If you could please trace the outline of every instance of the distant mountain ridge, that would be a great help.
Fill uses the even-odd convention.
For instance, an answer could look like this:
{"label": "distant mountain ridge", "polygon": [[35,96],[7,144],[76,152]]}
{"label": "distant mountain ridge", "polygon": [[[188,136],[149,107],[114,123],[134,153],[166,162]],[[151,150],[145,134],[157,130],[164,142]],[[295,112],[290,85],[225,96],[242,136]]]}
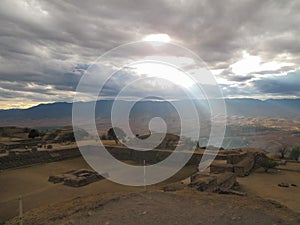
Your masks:
{"label": "distant mountain ridge", "polygon": [[[57,126],[70,125],[72,118],[72,103],[62,102],[56,102],[58,103],[42,104],[26,109],[16,109],[0,110],[0,126],[26,126],[31,125],[37,127]],[[268,117],[287,118],[291,119],[296,118],[300,118],[300,99],[270,99],[266,100],[248,99],[225,99],[228,117],[229,116],[262,117]],[[174,111],[168,102],[160,101],[149,101],[136,102],[135,109],[131,112],[137,116],[146,112],[144,111],[154,111],[159,114],[167,116]],[[114,100],[99,100],[96,105],[96,116],[102,119],[109,119],[110,117],[111,110]],[[207,107],[205,100],[194,100],[201,103],[203,107]],[[128,101],[121,101],[120,104],[128,104]],[[91,102],[86,102],[78,104],[91,104]],[[212,100],[216,102],[221,100]],[[181,103],[186,104],[183,100]]]}
{"label": "distant mountain ridge", "polygon": [[236,115],[250,117],[273,117],[290,118],[300,117],[300,99],[269,99],[265,100],[249,99],[226,99],[227,112],[229,116]]}

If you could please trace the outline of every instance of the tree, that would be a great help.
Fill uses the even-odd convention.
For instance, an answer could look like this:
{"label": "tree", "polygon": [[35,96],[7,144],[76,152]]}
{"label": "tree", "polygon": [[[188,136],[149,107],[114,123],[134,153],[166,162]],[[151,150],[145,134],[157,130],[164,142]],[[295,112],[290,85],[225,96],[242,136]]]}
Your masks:
{"label": "tree", "polygon": [[294,160],[298,160],[300,156],[300,147],[294,147],[291,152],[289,156],[290,159]]}
{"label": "tree", "polygon": [[28,135],[28,139],[29,138],[35,139],[34,138],[39,136],[40,135],[38,130],[34,129],[31,129]]}
{"label": "tree", "polygon": [[124,139],[126,136],[125,132],[121,129],[117,127],[113,127],[115,128],[110,128],[107,133],[107,137],[110,139],[116,140],[115,141],[117,145],[119,143],[119,139]]}
{"label": "tree", "polygon": [[280,154],[280,158],[282,159],[286,157],[284,156],[288,153],[288,149],[286,145],[281,145],[281,147],[279,147],[278,151]]}

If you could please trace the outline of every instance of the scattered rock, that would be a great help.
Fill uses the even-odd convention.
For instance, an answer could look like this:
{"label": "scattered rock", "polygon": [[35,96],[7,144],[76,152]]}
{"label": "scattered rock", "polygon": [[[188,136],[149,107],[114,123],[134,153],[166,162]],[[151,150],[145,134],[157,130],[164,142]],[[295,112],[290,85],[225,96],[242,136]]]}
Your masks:
{"label": "scattered rock", "polygon": [[278,184],[279,187],[283,187],[288,188],[289,186],[289,184],[288,183],[280,182],[282,183]]}
{"label": "scattered rock", "polygon": [[174,192],[179,190],[183,190],[186,185],[181,183],[179,184],[171,184],[167,186],[164,186],[163,189],[164,192]]}
{"label": "scattered rock", "polygon": [[240,220],[242,218],[240,217],[232,217],[231,220],[235,221],[236,220]]}
{"label": "scattered rock", "polygon": [[282,160],[277,164],[282,165],[286,165],[287,163],[287,161],[286,160]]}
{"label": "scattered rock", "polygon": [[176,188],[172,186],[165,186],[164,188],[163,186],[163,191],[166,192],[175,192],[176,190]]}
{"label": "scattered rock", "polygon": [[266,200],[277,208],[283,208],[283,205],[282,205],[276,201],[272,200]]}
{"label": "scattered rock", "polygon": [[219,193],[222,194],[231,194],[241,196],[246,196],[246,193],[233,190],[229,190],[227,191],[223,191]]}
{"label": "scattered rock", "polygon": [[295,187],[299,187],[295,184],[291,184],[291,186]]}

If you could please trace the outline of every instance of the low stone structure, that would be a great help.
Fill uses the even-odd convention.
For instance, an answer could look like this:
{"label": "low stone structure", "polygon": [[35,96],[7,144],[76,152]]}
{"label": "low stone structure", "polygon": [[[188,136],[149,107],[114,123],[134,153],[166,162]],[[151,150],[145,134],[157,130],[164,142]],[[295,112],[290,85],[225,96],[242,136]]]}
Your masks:
{"label": "low stone structure", "polygon": [[204,174],[200,172],[195,173],[191,177],[191,181],[189,185],[190,187],[195,188],[200,191],[217,192],[228,192],[236,183],[236,177],[242,177],[248,175],[253,168],[255,164],[255,158],[258,153],[254,151],[248,151],[250,152],[239,150],[232,151],[228,151],[228,153],[224,152],[223,154],[227,155],[226,160],[216,159],[210,166],[210,170],[208,174]]}
{"label": "low stone structure", "polygon": [[77,148],[73,148],[73,149],[62,150],[48,151],[40,151],[32,152],[28,150],[21,153],[17,151],[10,151],[10,153],[11,154],[0,157],[0,170],[4,170],[7,169],[20,167],[27,166],[39,163],[45,163],[52,162],[69,159],[81,156],[80,152]]}
{"label": "low stone structure", "polygon": [[224,172],[226,173],[219,174],[217,177],[217,183],[219,191],[220,191],[224,192],[229,190],[230,189],[235,185],[236,181],[236,175],[234,173],[230,172]]}
{"label": "low stone structure", "polygon": [[65,185],[75,187],[79,187],[84,186],[102,179],[105,177],[109,176],[108,175],[107,173],[99,175],[97,172],[90,170],[85,169],[81,169],[79,170],[74,170],[67,172],[66,173],[53,176],[49,176],[49,177],[48,181],[54,183],[62,183]]}
{"label": "low stone structure", "polygon": [[234,172],[234,171],[233,167],[234,168],[232,164],[224,164],[213,162],[210,166],[210,172],[213,173],[217,173],[215,174],[219,173],[232,172]]}
{"label": "low stone structure", "polygon": [[24,149],[33,147],[38,145],[39,144],[43,143],[43,141],[41,140],[28,139],[28,140],[17,141],[5,142],[0,143],[0,149],[8,150],[17,149]]}
{"label": "low stone structure", "polygon": [[251,152],[237,152],[235,153],[231,153],[227,155],[227,158],[226,163],[222,163],[221,164],[219,160],[214,161],[210,166],[210,172],[215,174],[229,172],[233,172],[236,176],[241,177],[249,175],[250,171],[253,169],[255,162],[255,153]]}
{"label": "low stone structure", "polygon": [[201,173],[197,173],[192,175],[191,178],[191,183],[188,185],[192,188],[194,188],[200,191],[215,192],[223,192],[227,191],[233,187],[236,182],[236,178],[235,174],[231,172],[227,172],[218,174],[205,174]]}
{"label": "low stone structure", "polygon": [[249,175],[254,165],[254,156],[250,154],[248,156],[241,161],[234,165],[233,166],[234,173],[238,176],[241,177]]}
{"label": "low stone structure", "polygon": [[247,153],[245,152],[239,152],[241,153],[236,153],[228,154],[227,157],[227,163],[230,164],[236,164],[243,160],[243,159],[247,157]]}
{"label": "low stone structure", "polygon": [[216,176],[212,176],[208,174],[205,174],[197,173],[191,176],[191,182],[189,185],[190,187],[195,188],[200,191],[204,191],[213,192],[216,190],[217,190],[217,178]]}

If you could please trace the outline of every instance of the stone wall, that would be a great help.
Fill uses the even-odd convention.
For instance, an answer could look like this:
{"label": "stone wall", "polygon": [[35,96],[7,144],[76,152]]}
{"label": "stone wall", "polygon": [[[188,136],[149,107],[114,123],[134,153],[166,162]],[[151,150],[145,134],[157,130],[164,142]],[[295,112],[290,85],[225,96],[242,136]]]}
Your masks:
{"label": "stone wall", "polygon": [[238,163],[234,165],[234,172],[236,175],[237,176],[241,177],[249,175],[254,165],[254,157],[247,155],[249,156],[243,159],[243,160]]}
{"label": "stone wall", "polygon": [[28,139],[30,140],[24,140],[20,142],[16,142],[2,143],[0,145],[0,149],[10,150],[13,149],[25,149],[26,147],[30,148],[34,146],[37,146],[39,144],[44,143],[40,140],[34,140]]}
{"label": "stone wall", "polygon": [[191,187],[196,189],[200,191],[214,192],[227,191],[231,188],[233,187],[236,182],[236,176],[234,173],[230,172],[224,172],[226,173],[216,174],[205,174],[197,173],[192,175],[191,177],[191,181],[189,185]]}
{"label": "stone wall", "polygon": [[228,172],[220,174],[217,178],[217,184],[220,191],[227,191],[233,187],[236,182],[236,175],[234,173],[230,172]]}
{"label": "stone wall", "polygon": [[227,163],[230,164],[236,164],[243,160],[243,159],[247,157],[247,154],[245,153],[234,153],[232,154],[228,154],[227,157]]}
{"label": "stone wall", "polygon": [[204,191],[213,192],[216,190],[217,190],[218,185],[217,184],[217,176],[214,176],[203,174],[198,173],[191,176],[191,184],[190,182],[189,186],[196,189],[200,191]]}
{"label": "stone wall", "polygon": [[230,172],[234,172],[233,167],[233,165],[231,164],[226,164],[212,163],[210,166],[210,172],[213,173],[221,173]]}
{"label": "stone wall", "polygon": [[73,158],[78,157],[81,155],[78,149],[76,148],[74,149],[62,150],[50,151],[46,151],[28,152],[20,154],[10,155],[0,157],[0,170],[4,170],[6,169],[27,166],[39,163],[44,163],[57,161],[69,159]]}
{"label": "stone wall", "polygon": [[[6,156],[0,157],[0,170],[19,167],[26,166],[39,163],[44,163],[62,160],[73,158],[81,156],[80,151],[76,148],[73,149],[61,150],[41,151],[29,152],[17,154],[13,154]],[[114,156],[117,160],[131,160],[136,162],[141,165],[142,165],[145,159],[147,165],[154,164],[163,160],[169,156],[173,151],[156,149],[149,151],[139,151],[127,148],[128,147],[106,147],[110,154]],[[203,153],[194,153],[191,157],[191,153],[183,152],[178,152],[177,155],[180,160],[184,159],[188,157],[190,158],[186,164],[187,165],[198,165],[202,159]],[[222,155],[217,155],[215,159],[220,159],[222,160],[226,159],[226,156]]]}
{"label": "stone wall", "polygon": [[[132,160],[142,164],[145,159],[147,164],[154,164],[163,160],[167,158],[172,152],[173,151],[168,150],[154,149],[150,151],[139,151],[127,148],[128,147],[106,147],[110,154],[114,156],[116,159],[121,160]],[[178,158],[183,159],[187,158],[188,157],[190,158],[187,163],[186,165],[198,165],[200,162],[202,158],[203,154],[201,153],[197,153],[197,152],[191,155],[191,153],[182,151],[183,152],[176,152]],[[222,155],[220,154],[215,157],[215,159],[220,160],[226,160],[227,155]]]}

